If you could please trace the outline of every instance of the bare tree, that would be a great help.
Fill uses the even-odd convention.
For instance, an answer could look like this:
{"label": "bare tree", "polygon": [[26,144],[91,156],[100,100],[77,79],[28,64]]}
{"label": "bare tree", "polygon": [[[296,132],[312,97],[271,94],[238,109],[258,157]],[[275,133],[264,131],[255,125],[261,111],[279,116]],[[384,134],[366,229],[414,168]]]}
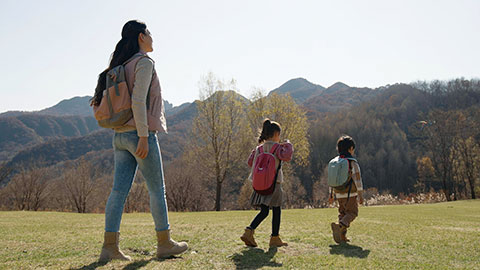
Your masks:
{"label": "bare tree", "polygon": [[453,112],[449,111],[434,110],[428,114],[428,123],[425,128],[425,132],[427,135],[425,139],[425,144],[431,153],[431,157],[432,163],[435,169],[436,176],[442,181],[442,189],[448,201],[451,200],[450,192],[454,193],[454,199],[456,199],[456,194],[453,182],[453,163],[451,159],[451,150],[455,143],[455,137],[457,136],[456,117]]}
{"label": "bare tree", "polygon": [[36,211],[43,206],[46,198],[46,192],[48,185],[49,174],[47,168],[40,168],[34,165],[30,169],[22,168],[20,172],[14,175],[6,188],[7,189],[6,193],[11,197],[16,209],[21,210],[32,210]]}
{"label": "bare tree", "polygon": [[86,213],[88,205],[89,200],[96,186],[95,178],[97,177],[96,172],[92,164],[88,161],[81,157],[78,161],[68,164],[63,177],[64,185],[67,192],[68,198],[73,208],[79,213]]}
{"label": "bare tree", "polygon": [[206,189],[197,173],[196,165],[191,163],[188,158],[184,157],[180,159],[172,162],[165,168],[166,176],[166,186],[167,184],[166,194],[169,205],[169,209],[176,211],[197,211],[206,210],[209,200],[207,199],[208,195]]}
{"label": "bare tree", "polygon": [[478,146],[474,140],[472,136],[468,138],[459,138],[456,142],[454,149],[455,149],[453,159],[456,174],[459,180],[463,178],[468,186],[471,194],[470,195],[472,199],[476,199],[475,192],[475,181],[479,175],[478,168],[480,164],[479,160],[480,150]]}
{"label": "bare tree", "polygon": [[137,173],[136,178],[131,188],[125,204],[125,212],[131,213],[132,212],[145,212],[149,211],[149,196],[145,181],[144,180],[140,173]]}
{"label": "bare tree", "polygon": [[430,157],[426,156],[419,158],[417,158],[417,169],[418,179],[416,184],[415,185],[416,190],[420,192],[425,192],[429,190],[430,190],[432,182],[434,178],[435,174],[435,170],[433,167]]}
{"label": "bare tree", "polygon": [[5,162],[1,163],[0,164],[0,187],[1,187],[3,182],[7,180],[8,177],[12,171],[12,168],[7,166],[7,163]]}
{"label": "bare tree", "polygon": [[[478,129],[474,128],[474,123],[467,118],[464,112],[460,111],[448,111],[434,110],[428,114],[428,122],[425,121],[424,130],[426,136],[424,141],[427,148],[430,152],[432,164],[435,169],[436,177],[442,181],[442,188],[447,200],[451,200],[450,194],[453,194],[453,199],[456,200],[460,192],[465,189],[467,181],[470,189],[474,190],[475,180],[477,176],[476,165],[476,158],[478,155],[473,137],[478,133]],[[475,197],[474,191],[471,196]]]}

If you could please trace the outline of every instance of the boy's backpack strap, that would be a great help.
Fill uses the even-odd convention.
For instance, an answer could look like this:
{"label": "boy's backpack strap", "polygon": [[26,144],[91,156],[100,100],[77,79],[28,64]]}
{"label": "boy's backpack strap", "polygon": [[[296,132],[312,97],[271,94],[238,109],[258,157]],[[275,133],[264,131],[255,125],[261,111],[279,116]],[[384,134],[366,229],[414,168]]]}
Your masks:
{"label": "boy's backpack strap", "polygon": [[349,169],[348,167],[349,179],[352,180],[353,176],[353,172],[352,163],[351,165],[352,160],[348,159],[347,158]]}

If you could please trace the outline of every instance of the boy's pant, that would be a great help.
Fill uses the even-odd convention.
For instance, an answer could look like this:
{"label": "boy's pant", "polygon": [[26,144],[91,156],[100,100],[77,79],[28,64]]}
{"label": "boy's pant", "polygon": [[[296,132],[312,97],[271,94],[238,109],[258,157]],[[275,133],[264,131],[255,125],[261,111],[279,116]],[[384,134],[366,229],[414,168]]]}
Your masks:
{"label": "boy's pant", "polygon": [[339,223],[347,227],[349,227],[351,222],[358,216],[358,211],[357,196],[352,196],[348,199],[348,203],[346,198],[338,198],[339,208]]}

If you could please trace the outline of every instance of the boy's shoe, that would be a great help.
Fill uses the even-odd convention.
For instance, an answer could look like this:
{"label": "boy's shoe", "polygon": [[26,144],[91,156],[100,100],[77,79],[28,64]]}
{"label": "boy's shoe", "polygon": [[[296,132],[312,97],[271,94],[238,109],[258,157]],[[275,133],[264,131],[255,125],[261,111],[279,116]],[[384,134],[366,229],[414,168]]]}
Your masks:
{"label": "boy's shoe", "polygon": [[336,243],[341,243],[342,241],[342,235],[340,227],[340,225],[335,223],[331,223],[332,232],[333,234],[333,238]]}
{"label": "boy's shoe", "polygon": [[257,247],[257,243],[255,242],[254,235],[254,230],[249,228],[246,228],[244,234],[240,237],[243,242],[248,246],[253,247]]}
{"label": "boy's shoe", "polygon": [[346,237],[347,229],[344,225],[343,227],[340,223],[341,238],[342,242],[350,242],[350,240]]}
{"label": "boy's shoe", "polygon": [[269,246],[271,247],[275,247],[288,246],[288,243],[282,241],[279,236],[271,236]]}

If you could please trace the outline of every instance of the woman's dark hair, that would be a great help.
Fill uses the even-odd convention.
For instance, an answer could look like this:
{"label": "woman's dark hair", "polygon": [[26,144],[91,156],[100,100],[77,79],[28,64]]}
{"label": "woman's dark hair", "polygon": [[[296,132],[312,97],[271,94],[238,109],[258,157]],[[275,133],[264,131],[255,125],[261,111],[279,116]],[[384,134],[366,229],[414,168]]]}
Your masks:
{"label": "woman's dark hair", "polygon": [[351,137],[347,135],[344,135],[340,137],[337,142],[337,149],[338,153],[346,153],[352,146],[355,150],[355,143],[352,137]]}
{"label": "woman's dark hair", "polygon": [[259,138],[259,143],[261,143],[268,139],[272,138],[274,136],[275,132],[281,132],[281,129],[280,124],[274,121],[268,120],[270,119],[265,119],[263,123],[263,127]]}
{"label": "woman's dark hair", "polygon": [[106,87],[106,75],[109,70],[117,66],[123,64],[127,60],[140,51],[140,49],[138,41],[138,37],[140,33],[146,34],[147,27],[145,23],[135,20],[131,20],[126,23],[122,28],[121,39],[117,44],[114,51],[111,56],[109,67],[99,74],[94,96],[92,97],[91,102],[94,105],[99,105],[101,101],[103,95],[103,91]]}

